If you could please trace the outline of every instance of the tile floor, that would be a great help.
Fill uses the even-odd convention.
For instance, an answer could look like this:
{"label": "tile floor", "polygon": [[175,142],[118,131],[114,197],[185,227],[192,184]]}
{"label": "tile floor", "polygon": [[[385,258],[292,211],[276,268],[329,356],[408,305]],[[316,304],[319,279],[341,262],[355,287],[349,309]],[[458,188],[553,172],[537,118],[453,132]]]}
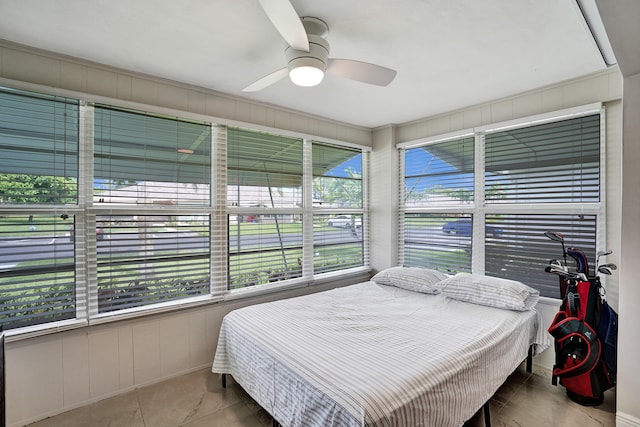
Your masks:
{"label": "tile floor", "polygon": [[[221,387],[219,376],[211,373],[207,368],[199,371],[136,390],[83,407],[31,424],[30,427],[86,427],[117,426],[130,427],[201,427],[251,427],[272,426],[272,420],[269,414],[257,405],[239,385],[229,378],[227,390]],[[570,427],[615,426],[615,390],[606,391],[604,404],[597,407],[583,407],[568,400],[563,388],[550,385],[550,371],[535,366],[532,374],[526,373],[523,363],[510,377],[490,401],[492,426],[527,427],[555,426]],[[482,410],[466,423],[464,427],[484,427]]]}

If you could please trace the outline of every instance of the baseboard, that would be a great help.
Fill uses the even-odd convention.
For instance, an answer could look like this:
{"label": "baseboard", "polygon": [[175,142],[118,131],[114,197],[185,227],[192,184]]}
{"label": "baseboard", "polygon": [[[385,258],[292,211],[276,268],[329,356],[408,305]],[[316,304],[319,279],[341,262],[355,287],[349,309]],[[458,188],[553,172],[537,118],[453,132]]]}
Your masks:
{"label": "baseboard", "polygon": [[640,419],[624,413],[618,411],[616,414],[616,427],[640,427]]}

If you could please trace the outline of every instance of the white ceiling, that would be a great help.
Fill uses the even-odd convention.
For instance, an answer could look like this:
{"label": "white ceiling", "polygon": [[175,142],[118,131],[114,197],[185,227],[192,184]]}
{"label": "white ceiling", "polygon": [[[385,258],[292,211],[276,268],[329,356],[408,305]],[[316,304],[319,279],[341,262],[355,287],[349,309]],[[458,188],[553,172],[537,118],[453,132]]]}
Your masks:
{"label": "white ceiling", "polygon": [[286,44],[255,0],[0,0],[0,38],[117,67],[186,83],[343,122],[369,127],[406,122],[530,90],[604,69],[605,64],[574,0],[291,0],[299,16],[316,16],[329,24],[330,57],[355,59],[378,64],[397,70],[396,79],[388,87],[377,87],[328,75],[320,85],[312,88],[297,87],[285,79],[258,93],[243,93],[242,89],[259,78],[285,66],[284,50]]}

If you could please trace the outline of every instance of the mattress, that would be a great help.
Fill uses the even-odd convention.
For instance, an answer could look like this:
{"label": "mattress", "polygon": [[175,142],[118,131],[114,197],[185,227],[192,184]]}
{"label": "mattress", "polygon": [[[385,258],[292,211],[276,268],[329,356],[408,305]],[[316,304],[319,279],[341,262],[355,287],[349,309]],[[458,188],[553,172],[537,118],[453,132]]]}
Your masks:
{"label": "mattress", "polygon": [[429,295],[369,282],[365,282],[324,292],[242,308],[229,313],[223,320],[212,369],[214,373],[231,374],[252,398],[284,426],[460,426],[482,406],[526,357],[530,345],[536,341],[539,317],[535,311],[513,311],[456,301],[441,295]]}

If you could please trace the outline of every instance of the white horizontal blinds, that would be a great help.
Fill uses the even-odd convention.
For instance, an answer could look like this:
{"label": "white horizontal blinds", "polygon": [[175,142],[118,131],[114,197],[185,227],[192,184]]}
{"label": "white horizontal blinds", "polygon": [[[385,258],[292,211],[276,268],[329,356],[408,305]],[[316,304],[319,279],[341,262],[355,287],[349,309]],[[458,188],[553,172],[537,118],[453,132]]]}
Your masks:
{"label": "white horizontal blinds", "polygon": [[[543,272],[550,259],[557,259],[563,262],[562,247],[559,242],[552,241],[543,235],[545,231],[561,232],[565,236],[566,246],[578,248],[586,254],[590,263],[594,262],[596,250],[595,244],[597,219],[595,215],[552,213],[530,214],[503,214],[486,214],[487,224],[493,226],[497,232],[485,240],[485,270],[488,275],[521,281],[540,290],[542,295],[555,298],[560,298],[557,276]],[[571,257],[568,261],[571,270],[575,272],[576,264]],[[591,264],[591,271],[595,267]]]}
{"label": "white horizontal blinds", "polygon": [[236,128],[227,128],[227,189],[228,223],[229,289],[234,289],[277,282],[302,276],[303,242],[302,208],[303,164],[303,141],[299,139]]}
{"label": "white horizontal blinds", "polygon": [[362,193],[363,199],[362,203],[363,213],[362,227],[363,249],[363,266],[370,266],[370,220],[369,222],[368,217],[370,198],[370,152],[366,151],[363,151],[362,156],[362,170],[363,184]]}
{"label": "white horizontal blinds", "polygon": [[228,264],[227,260],[228,242],[228,224],[226,208],[227,174],[226,156],[227,144],[227,127],[220,125],[213,125],[212,130],[213,142],[212,173],[213,179],[212,194],[211,237],[211,294],[216,297],[222,297],[228,286]]}
{"label": "white horizontal blinds", "polygon": [[[364,225],[363,208],[363,154],[361,150],[316,142],[312,144],[312,161],[313,179],[312,183],[313,199],[313,208],[322,211],[313,215],[314,267],[314,274],[330,272],[364,265],[365,249],[363,234]],[[345,214],[344,209],[357,209]],[[327,209],[336,210],[327,214]]]}
{"label": "white horizontal blinds", "polygon": [[[542,296],[560,297],[557,277],[543,272],[550,259],[562,259],[562,246],[544,236],[544,231],[553,231],[565,234],[568,246],[574,246],[584,251],[591,261],[595,257],[600,194],[600,114],[593,114],[549,123],[488,133],[485,137],[485,196],[488,212],[485,217],[486,223],[500,232],[485,238],[485,272],[490,275],[523,281],[540,290]],[[530,213],[523,213],[522,204],[531,205]],[[514,205],[521,207],[514,211]]]}
{"label": "white horizontal blinds", "polygon": [[486,134],[485,139],[486,158],[485,163],[485,190],[487,203],[576,203],[599,202],[600,190],[600,115],[596,114],[567,120]]}
{"label": "white horizontal blinds", "polygon": [[365,265],[364,264],[363,214],[344,214],[340,215],[328,214],[314,214],[313,219],[314,253],[314,273],[317,274]]}
{"label": "white horizontal blinds", "polygon": [[404,214],[401,230],[402,238],[402,258],[404,266],[419,266],[448,272],[471,271],[472,225],[472,214],[438,212],[437,208],[467,208],[474,203],[474,137],[470,136],[426,145],[400,151],[404,155],[402,161],[404,181],[402,207]]}
{"label": "white horizontal blinds", "polygon": [[299,216],[287,214],[262,214],[257,212],[249,215],[229,215],[229,289],[236,289],[301,277],[302,273],[302,246],[303,242],[302,227],[302,222]]}
{"label": "white horizontal blinds", "polygon": [[188,215],[178,215],[167,217],[160,215],[102,215],[95,218],[99,227],[97,238],[98,302],[99,312],[108,312],[209,294],[209,224],[208,215],[199,218]]}
{"label": "white horizontal blinds", "polygon": [[228,187],[227,202],[229,206],[277,208],[301,207],[302,199],[302,177],[303,173],[302,152],[302,139],[237,128],[229,128],[228,132],[227,167],[228,165],[227,183]]}
{"label": "white horizontal blinds", "polygon": [[362,170],[363,166],[362,151],[350,148],[342,147],[314,142],[312,148],[313,178],[313,207],[350,208],[363,208],[362,181]]}
{"label": "white horizontal blinds", "polygon": [[0,89],[0,204],[28,204],[32,205],[77,204],[78,155],[78,125],[79,107],[77,101],[61,98],[14,91]]}
{"label": "white horizontal blinds", "polygon": [[74,246],[70,238],[74,220],[73,213],[60,217],[66,206],[77,204],[78,150],[78,102],[58,97],[42,96],[30,93],[0,89],[0,243],[0,328],[11,329],[76,318]]}
{"label": "white horizontal blinds", "polygon": [[212,137],[210,125],[128,111],[96,106],[94,121],[94,168],[93,211],[96,215],[97,259],[97,304],[99,313],[107,313],[210,294],[211,222],[211,161]]}
{"label": "white horizontal blinds", "polygon": [[73,228],[73,215],[65,220],[54,214],[48,213],[29,214],[28,209],[20,213],[2,212],[0,219],[0,270],[0,324],[4,330],[75,318],[76,310],[74,246],[70,233]]}
{"label": "white horizontal blinds", "polygon": [[473,202],[474,192],[474,137],[468,137],[449,141],[431,144],[406,150],[404,160],[405,208],[409,209],[417,207],[430,207],[450,205],[468,204]]}
{"label": "white horizontal blinds", "polygon": [[404,266],[429,268],[451,273],[471,271],[472,238],[472,214],[411,213],[406,212],[404,216],[404,231],[403,240]]}
{"label": "white horizontal blinds", "polygon": [[95,107],[94,156],[94,201],[100,203],[135,205],[196,206],[210,207],[211,155],[211,129],[210,125],[128,111],[117,110],[104,107]]}

